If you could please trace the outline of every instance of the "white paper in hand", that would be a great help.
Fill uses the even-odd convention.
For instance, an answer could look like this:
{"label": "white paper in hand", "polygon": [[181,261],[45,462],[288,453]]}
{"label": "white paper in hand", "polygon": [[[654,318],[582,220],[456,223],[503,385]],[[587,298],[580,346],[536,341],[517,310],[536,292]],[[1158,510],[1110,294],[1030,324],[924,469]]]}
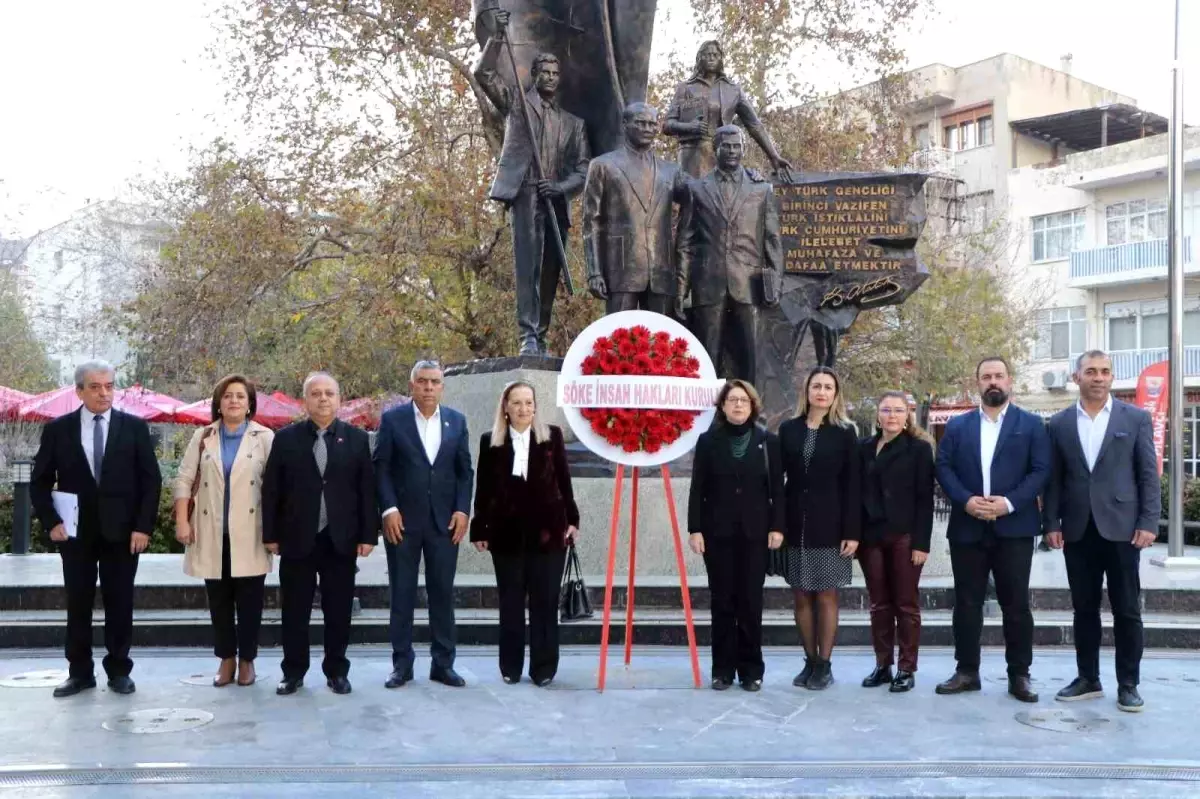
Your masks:
{"label": "white paper in hand", "polygon": [[71,539],[76,538],[78,530],[78,519],[79,511],[77,495],[64,492],[52,491],[52,503],[55,511],[61,519],[67,536]]}

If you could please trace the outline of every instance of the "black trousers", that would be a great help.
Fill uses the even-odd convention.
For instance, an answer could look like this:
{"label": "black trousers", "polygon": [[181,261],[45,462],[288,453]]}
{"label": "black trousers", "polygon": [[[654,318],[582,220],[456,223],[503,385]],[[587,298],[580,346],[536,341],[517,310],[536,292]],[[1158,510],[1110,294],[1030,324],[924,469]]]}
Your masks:
{"label": "black trousers", "polygon": [[983,607],[986,596],[989,572],[994,576],[998,601],[1002,611],[1007,668],[1009,676],[1027,676],[1032,662],[1033,634],[1033,620],[1029,597],[1029,584],[1034,546],[1032,538],[1003,538],[990,536],[981,542],[968,544],[951,542],[950,552],[955,589],[955,601],[952,624],[955,643],[955,655],[959,670],[978,673],[981,655],[980,645],[983,622]]}
{"label": "black trousers", "polygon": [[284,556],[280,558],[280,582],[282,606],[283,657],[282,672],[285,679],[300,679],[307,673],[310,663],[310,642],[309,631],[313,598],[319,576],[321,591],[321,604],[324,620],[324,648],[323,673],[330,678],[347,676],[350,665],[345,654],[349,643],[355,576],[356,556],[342,554],[335,549],[327,532],[316,536],[315,547],[307,557],[297,558]]}
{"label": "black trousers", "polygon": [[610,292],[606,304],[606,313],[610,314],[622,311],[633,310],[647,310],[674,318],[675,296],[658,294],[648,290],[640,293],[622,292]]}
{"label": "black trousers", "polygon": [[103,667],[109,678],[128,676],[134,665],[129,655],[132,641],[134,584],[139,556],[130,553],[129,540],[117,543],[106,540],[97,534],[86,538],[75,538],[59,544],[67,601],[67,638],[65,650],[70,676],[87,679],[94,675],[94,663],[92,657],[92,624],[96,585],[98,576],[104,609],[104,639],[107,653],[103,661]]}
{"label": "black trousers", "polygon": [[559,661],[558,619],[560,590],[566,554],[564,550],[555,552],[535,552],[506,554],[492,553],[499,598],[499,664],[502,675],[517,679],[521,675],[524,663],[525,637],[525,607],[528,600],[529,616],[529,643],[530,657],[529,676],[535,680],[555,677]]}
{"label": "black trousers", "polygon": [[763,679],[765,669],[762,651],[763,588],[766,574],[767,558],[766,537],[739,535],[721,537],[705,536],[705,561],[711,598],[712,630],[712,677],[731,680],[736,677],[742,681]]}
{"label": "black trousers", "polygon": [[[720,374],[754,383],[756,376],[756,349],[755,345],[757,312],[754,305],[735,302],[727,297],[723,303],[701,306],[695,306],[690,309],[690,328],[701,342],[717,367]],[[721,371],[722,351],[729,353],[729,372]]]}
{"label": "black trousers", "polygon": [[1064,554],[1074,613],[1074,633],[1078,672],[1081,677],[1099,681],[1099,653],[1102,631],[1100,613],[1103,583],[1107,578],[1108,594],[1114,621],[1115,669],[1119,685],[1137,686],[1140,678],[1140,662],[1143,651],[1143,627],[1139,605],[1140,587],[1140,551],[1129,541],[1109,541],[1100,535],[1093,520],[1089,519],[1083,538],[1078,541],[1064,543]]}
{"label": "black trousers", "polygon": [[265,592],[265,575],[232,578],[231,573],[231,542],[227,533],[223,539],[222,577],[218,580],[205,580],[211,620],[214,630],[214,651],[216,656],[223,659],[239,657],[246,661],[254,661],[257,656],[259,632],[261,625]]}

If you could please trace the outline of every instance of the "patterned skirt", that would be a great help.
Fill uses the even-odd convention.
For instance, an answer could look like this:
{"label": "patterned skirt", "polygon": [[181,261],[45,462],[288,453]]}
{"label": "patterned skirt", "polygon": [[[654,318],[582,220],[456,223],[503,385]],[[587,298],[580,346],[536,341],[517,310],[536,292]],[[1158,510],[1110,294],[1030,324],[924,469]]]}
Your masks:
{"label": "patterned skirt", "polygon": [[786,546],[786,565],[785,580],[793,588],[808,592],[817,592],[846,586],[850,584],[852,577],[852,559],[841,556],[839,548],[826,547]]}

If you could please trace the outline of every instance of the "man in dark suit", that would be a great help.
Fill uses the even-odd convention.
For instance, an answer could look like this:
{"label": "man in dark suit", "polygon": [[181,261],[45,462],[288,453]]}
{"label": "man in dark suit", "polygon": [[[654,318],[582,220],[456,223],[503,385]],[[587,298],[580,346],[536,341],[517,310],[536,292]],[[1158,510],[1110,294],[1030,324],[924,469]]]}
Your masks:
{"label": "man in dark suit", "polygon": [[[130,676],[134,664],[129,656],[133,627],[133,594],[139,554],[146,549],[155,526],[162,479],[146,422],[112,408],[115,374],[112,365],[97,361],[83,364],[75,372],[76,391],[84,407],[44,425],[32,475],[31,496],[38,518],[61,554],[68,609],[66,655],[69,662],[69,678],[54,690],[55,697],[68,697],[95,686],[92,655],[92,611],[98,575],[105,612],[104,633],[107,654],[103,662],[110,690],[122,694],[134,693],[136,687]],[[78,506],[78,526],[72,538],[54,505],[52,491],[76,495]]]}
{"label": "man in dark suit", "polygon": [[1101,640],[1100,602],[1105,578],[1113,614],[1119,709],[1131,712],[1141,712],[1144,703],[1137,691],[1143,646],[1143,631],[1139,602],[1140,586],[1139,571],[1141,550],[1153,544],[1161,512],[1160,486],[1150,414],[1110,396],[1113,377],[1111,359],[1103,351],[1089,351],[1078,358],[1074,378],[1080,389],[1079,403],[1056,414],[1048,424],[1052,447],[1052,469],[1045,493],[1044,527],[1050,548],[1063,548],[1074,609],[1074,632],[1078,677],[1055,696],[1061,702],[1103,697],[1099,673],[1099,651]]}
{"label": "man in dark suit", "polygon": [[329,688],[338,695],[351,693],[346,652],[349,641],[357,557],[368,557],[379,538],[374,499],[374,478],[368,434],[336,418],[341,396],[337,381],[324,371],[309,374],[303,385],[303,397],[308,419],[285,427],[276,434],[264,473],[262,489],[263,541],[269,551],[280,556],[279,576],[282,607],[283,646],[282,679],[275,692],[281,695],[294,694],[302,685],[310,664],[309,628],[313,600],[319,576],[324,624],[324,658],[322,666]]}
{"label": "man in dark suit", "polygon": [[956,674],[935,688],[939,695],[981,690],[979,674],[982,615],[989,573],[994,576],[998,601],[1002,609],[1009,693],[1022,702],[1036,702],[1039,696],[1032,691],[1029,670],[1032,662],[1033,620],[1029,600],[1029,583],[1035,537],[1040,533],[1040,514],[1037,502],[1050,470],[1050,445],[1043,421],[1037,416],[1010,404],[1012,378],[1007,360],[992,356],[979,362],[975,373],[982,402],[979,410],[951,419],[937,452],[936,475],[952,504],[948,530],[955,589],[953,627],[957,665]]}
{"label": "man in dark suit", "polygon": [[[681,315],[682,290],[679,252],[673,224],[673,203],[686,199],[686,176],[677,165],[656,157],[650,150],[658,131],[657,110],[641,102],[628,105],[624,113],[625,146],[593,159],[589,167],[583,202],[583,236],[589,291],[595,297],[606,301],[606,313],[642,309],[668,315]],[[685,229],[686,206],[680,220],[680,230]]]}
{"label": "man in dark suit", "polygon": [[378,502],[382,512],[391,594],[390,634],[394,669],[384,685],[389,688],[400,687],[412,680],[415,655],[412,644],[413,621],[420,563],[424,556],[426,590],[432,643],[430,679],[457,688],[466,684],[454,669],[456,642],[453,587],[460,543],[467,534],[473,477],[466,419],[461,413],[441,405],[444,383],[443,369],[437,361],[418,361],[410,373],[411,404],[392,409],[382,416],[375,452]]}
{"label": "man in dark suit", "polygon": [[742,167],[744,140],[741,128],[731,125],[718,128],[715,138],[717,168],[690,186],[690,227],[685,236],[681,273],[691,298],[689,325],[717,365],[724,347],[732,359],[730,377],[755,383],[757,305],[775,306],[779,301],[783,266],[778,210],[771,184],[755,172]]}
{"label": "man in dark suit", "polygon": [[[561,70],[557,56],[545,52],[535,57],[530,71],[534,87],[520,95],[539,149],[536,156],[518,104],[512,95],[520,93],[501,79],[497,68],[507,33],[508,11],[497,12],[498,31],[485,45],[475,75],[492,104],[507,118],[502,151],[489,196],[511,210],[517,301],[517,317],[522,355],[547,354],[546,339],[562,267],[546,216],[547,199],[555,210],[564,244],[570,224],[569,202],[583,187],[591,154],[583,120],[563,109],[557,96]],[[537,179],[533,158],[540,158],[543,178]]]}

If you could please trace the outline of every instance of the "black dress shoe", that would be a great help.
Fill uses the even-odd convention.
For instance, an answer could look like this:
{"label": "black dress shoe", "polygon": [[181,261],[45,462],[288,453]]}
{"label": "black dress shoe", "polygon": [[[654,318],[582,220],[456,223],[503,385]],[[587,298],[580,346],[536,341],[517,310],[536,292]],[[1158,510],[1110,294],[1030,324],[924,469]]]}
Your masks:
{"label": "black dress shoe", "polygon": [[533,678],[533,682],[537,687],[542,688],[549,686],[553,681],[554,677],[540,677],[536,678]]}
{"label": "black dress shoe", "polygon": [[813,663],[810,659],[806,658],[804,667],[796,676],[793,680],[794,687],[806,687],[807,683],[813,672]]}
{"label": "black dress shoe", "polygon": [[878,687],[882,685],[891,683],[893,679],[892,669],[890,665],[886,666],[877,667],[862,682],[862,686],[868,688]]}
{"label": "black dress shoe", "polygon": [[430,680],[451,687],[464,687],[467,683],[461,676],[457,674],[453,668],[448,668],[431,671],[430,676]]}
{"label": "black dress shoe", "polygon": [[898,671],[889,688],[889,692],[900,693],[911,691],[915,685],[915,678],[913,673],[905,671]]}
{"label": "black dress shoe", "polygon": [[956,671],[952,677],[936,686],[935,693],[942,695],[951,695],[982,690],[981,682],[977,672],[970,672]]}
{"label": "black dress shoe", "polygon": [[1144,708],[1144,703],[1135,686],[1129,685],[1121,685],[1118,689],[1118,698],[1117,705],[1119,710],[1127,712],[1142,712]]}
{"label": "black dress shoe", "polygon": [[94,689],[97,684],[94,677],[88,678],[70,677],[54,689],[53,694],[54,698],[63,698],[73,696],[85,690]]}
{"label": "black dress shoe", "polygon": [[339,695],[346,695],[351,693],[352,687],[350,682],[346,676],[332,677],[327,679],[327,685],[332,692]]}
{"label": "black dress shoe", "polygon": [[133,694],[136,689],[135,683],[128,675],[110,678],[107,683],[109,690],[115,693],[123,695]]}
{"label": "black dress shoe", "polygon": [[385,682],[385,688],[392,689],[401,687],[413,680],[413,674],[411,670],[405,671],[393,670]]}
{"label": "black dress shoe", "polygon": [[290,695],[296,693],[303,685],[303,678],[297,678],[293,679],[285,678],[278,683],[276,690],[276,695]]}
{"label": "black dress shoe", "polygon": [[520,675],[516,676],[502,675],[502,678],[505,683],[511,685],[519,683],[521,679]]}
{"label": "black dress shoe", "polygon": [[1067,686],[1056,693],[1056,700],[1066,702],[1078,701],[1103,697],[1104,693],[1100,681],[1077,677]]}
{"label": "black dress shoe", "polygon": [[711,689],[717,691],[724,691],[729,689],[732,685],[732,681],[733,680],[719,677],[714,677],[711,682]]}
{"label": "black dress shoe", "polygon": [[759,692],[762,687],[762,679],[752,679],[750,680],[745,680],[741,681],[741,687],[748,692]]}
{"label": "black dress shoe", "polygon": [[1010,675],[1008,682],[1008,693],[1019,701],[1027,703],[1034,703],[1038,702],[1039,698],[1038,694],[1032,690],[1031,681],[1029,675]]}

